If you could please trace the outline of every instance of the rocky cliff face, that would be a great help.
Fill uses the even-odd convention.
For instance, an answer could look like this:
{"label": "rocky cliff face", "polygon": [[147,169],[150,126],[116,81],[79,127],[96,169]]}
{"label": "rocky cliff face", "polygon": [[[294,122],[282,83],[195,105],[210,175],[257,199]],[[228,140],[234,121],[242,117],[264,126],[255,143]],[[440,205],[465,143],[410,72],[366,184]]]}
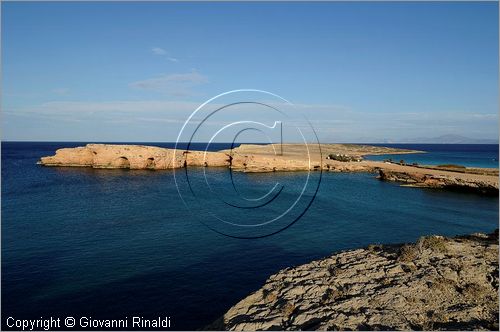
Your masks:
{"label": "rocky cliff face", "polygon": [[187,152],[179,150],[170,149],[148,146],[128,145],[89,144],[84,147],[69,148],[57,149],[55,156],[41,157],[40,164],[47,166],[74,166],[100,168],[154,169],[156,170],[178,168],[188,165],[193,166],[229,166],[230,158],[226,153],[210,152],[196,151],[191,151]]}
{"label": "rocky cliff face", "polygon": [[[334,161],[323,162],[323,166],[320,153],[311,154],[311,161],[302,150],[300,145],[289,147],[289,152],[283,155],[278,155],[272,150],[266,146],[257,146],[257,153],[245,146],[231,150],[227,150],[219,152],[185,151],[149,146],[129,145],[89,144],[83,147],[57,149],[55,156],[41,157],[40,164],[46,166],[68,166],[102,168],[152,169],[156,170],[178,168],[190,166],[230,167],[237,171],[252,172],[293,171],[316,170],[322,168],[326,170],[336,170],[336,164],[342,164]],[[352,165],[341,165],[339,171],[350,169]],[[362,166],[363,170],[367,170],[366,166]]]}
{"label": "rocky cliff face", "polygon": [[220,319],[207,328],[226,330],[399,330],[428,330],[441,329],[454,330],[489,329],[498,330],[498,271],[498,229],[495,234],[488,235],[482,234],[453,238],[434,236],[422,238],[414,245],[372,246],[367,248],[342,252],[327,258],[296,267],[283,270],[270,277],[262,288],[236,304]]}
{"label": "rocky cliff face", "polygon": [[323,144],[320,151],[317,145],[306,146],[301,144],[283,144],[283,153],[279,153],[280,149],[272,144],[266,145],[257,145],[245,144],[234,149],[217,152],[191,151],[184,151],[150,146],[132,145],[98,144],[89,144],[83,147],[58,149],[54,156],[42,157],[39,163],[45,166],[70,166],[102,168],[157,169],[168,169],[189,166],[228,166],[238,171],[249,172],[296,171],[318,170],[322,169],[328,171],[373,171],[374,167],[368,163],[350,162],[340,162],[335,160],[325,159],[328,154],[343,152],[343,155],[356,160],[360,160],[362,154],[410,153],[414,151],[371,146],[339,144]]}

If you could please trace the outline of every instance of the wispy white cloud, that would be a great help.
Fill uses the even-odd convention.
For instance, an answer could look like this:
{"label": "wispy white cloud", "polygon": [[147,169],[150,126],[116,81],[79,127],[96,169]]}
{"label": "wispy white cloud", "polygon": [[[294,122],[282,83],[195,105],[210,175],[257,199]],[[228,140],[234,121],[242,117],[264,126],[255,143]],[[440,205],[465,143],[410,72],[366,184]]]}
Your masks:
{"label": "wispy white cloud", "polygon": [[166,50],[163,49],[159,47],[153,47],[151,50],[153,54],[158,55],[165,55],[167,54]]}
{"label": "wispy white cloud", "polygon": [[207,77],[194,70],[192,72],[186,73],[164,75],[152,78],[134,82],[129,84],[130,87],[145,90],[149,90],[164,93],[173,96],[187,96],[193,94],[192,89],[194,87],[208,82]]}
{"label": "wispy white cloud", "polygon": [[486,119],[497,120],[498,118],[498,114],[490,113],[489,115],[488,113],[482,114],[478,113],[474,113],[473,115],[472,113],[472,117],[479,119]]}
{"label": "wispy white cloud", "polygon": [[170,55],[165,49],[158,47],[153,47],[151,50],[151,52],[155,55],[161,56],[165,56],[168,61],[175,62],[179,62],[179,59]]}
{"label": "wispy white cloud", "polygon": [[114,115],[117,113],[134,113],[143,114],[149,112],[164,112],[174,116],[179,112],[183,114],[187,111],[196,109],[200,104],[195,102],[175,101],[165,101],[152,100],[148,101],[117,101],[95,102],[67,101],[58,101],[46,102],[35,106],[27,107],[12,108],[4,111],[9,114],[50,115],[58,116],[61,115],[66,115],[75,117],[81,115],[102,115],[107,114]]}
{"label": "wispy white cloud", "polygon": [[[292,120],[299,122],[288,125],[304,125],[304,122],[300,123],[299,114],[304,114],[317,132],[321,142],[382,142],[387,140],[417,137],[435,137],[448,134],[453,134],[476,138],[489,138],[498,136],[498,114],[490,113],[451,111],[443,112],[428,111],[416,112],[372,112],[353,110],[346,106],[330,105],[316,105],[296,104],[294,108],[296,112],[292,114]],[[55,123],[59,121],[75,123],[75,130],[80,127],[90,131],[97,124],[126,124],[132,133],[137,128],[157,128],[158,138],[172,140],[191,113],[200,106],[201,102],[151,100],[147,101],[106,101],[105,102],[61,101],[48,102],[28,107],[6,108],[4,112],[5,118],[9,120],[21,117],[34,121],[41,119]],[[224,113],[206,123],[215,126],[222,126],[233,120],[241,120],[239,111]],[[165,80],[197,82],[201,79],[179,74]],[[273,115],[251,119],[265,122],[273,120]],[[159,129],[163,125],[169,128],[168,133]],[[264,112],[250,112],[256,116]],[[215,105],[211,108],[218,108],[223,105]],[[170,135],[168,139],[160,135]]]}

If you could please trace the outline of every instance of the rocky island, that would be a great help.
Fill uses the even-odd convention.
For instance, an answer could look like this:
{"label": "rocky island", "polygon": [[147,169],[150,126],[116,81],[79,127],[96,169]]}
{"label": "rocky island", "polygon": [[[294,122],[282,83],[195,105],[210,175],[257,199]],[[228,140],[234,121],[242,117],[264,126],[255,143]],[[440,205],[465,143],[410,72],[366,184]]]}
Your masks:
{"label": "rocky island", "polygon": [[206,329],[220,330],[499,330],[498,276],[499,272],[498,230],[492,234],[476,234],[451,238],[436,236],[423,237],[414,244],[392,245],[387,246],[373,245],[366,248],[341,252],[326,258],[293,268],[287,268],[270,277],[263,287],[236,304],[222,317]]}
{"label": "rocky island", "polygon": [[[364,155],[422,153],[418,151],[366,145],[344,144],[300,145],[299,144],[267,145],[244,144],[234,149],[215,152],[177,150],[151,146],[108,144],[88,144],[82,147],[58,149],[54,156],[42,157],[39,163],[45,166],[63,166],[113,169],[117,168],[161,170],[179,168],[190,166],[209,167],[230,167],[232,170],[246,172],[301,171],[362,172],[378,173],[381,180],[402,182],[406,186],[441,188],[465,191],[470,191],[486,194],[498,195],[498,169],[492,169],[436,167],[399,164],[386,162],[362,160]],[[343,158],[329,158],[336,155]]]}
{"label": "rocky island", "polygon": [[64,166],[106,168],[151,169],[156,170],[179,168],[190,166],[230,167],[236,170],[248,172],[264,172],[279,171],[312,170],[322,168],[326,170],[335,170],[341,165],[348,168],[352,168],[351,163],[341,164],[335,160],[326,159],[327,155],[340,152],[350,156],[374,155],[387,154],[420,153],[417,151],[365,145],[341,144],[322,144],[320,149],[318,145],[287,144],[279,145],[270,144],[266,145],[245,144],[230,150],[223,150],[218,152],[185,150],[179,150],[150,146],[110,144],[88,144],[83,147],[57,149],[55,156],[41,157],[40,164],[47,166]]}

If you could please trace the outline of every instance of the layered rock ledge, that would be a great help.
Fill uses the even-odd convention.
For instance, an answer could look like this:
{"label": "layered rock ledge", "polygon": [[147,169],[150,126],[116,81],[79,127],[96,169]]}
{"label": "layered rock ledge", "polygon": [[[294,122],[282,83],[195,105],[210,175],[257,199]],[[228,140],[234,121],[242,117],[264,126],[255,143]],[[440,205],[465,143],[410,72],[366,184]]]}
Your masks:
{"label": "layered rock ledge", "polygon": [[236,304],[222,317],[207,328],[221,330],[441,330],[498,330],[499,314],[498,276],[499,272],[498,249],[498,229],[493,235],[477,234],[452,238],[437,236],[423,237],[414,244],[382,246],[373,245],[363,249],[340,252],[329,257],[296,267],[285,269],[270,277],[263,287]]}
{"label": "layered rock ledge", "polygon": [[451,176],[448,174],[434,174],[431,172],[426,173],[418,172],[398,171],[383,169],[379,169],[379,177],[381,180],[401,182],[408,186],[432,188],[443,188],[452,190],[476,192],[489,195],[498,195],[498,181],[493,181],[488,177],[462,176]]}
{"label": "layered rock ledge", "polygon": [[[391,163],[362,160],[363,155],[418,153],[422,151],[417,151],[365,145],[343,144],[302,145],[298,144],[270,145],[252,145],[246,144],[234,149],[215,152],[177,150],[150,146],[131,145],[89,144],[83,147],[57,149],[55,156],[42,157],[39,163],[45,166],[71,166],[75,167],[145,169],[158,170],[179,168],[189,166],[216,167],[229,167],[235,171],[250,172],[294,171],[316,171],[320,170],[336,172],[379,172],[381,180],[397,181],[409,185],[421,187],[458,189],[490,194],[498,194],[498,169],[473,169],[461,168],[459,172],[449,169],[440,169],[433,167],[402,165]],[[359,161],[341,161],[327,158],[327,156],[336,154],[345,156],[347,160],[361,160]]]}

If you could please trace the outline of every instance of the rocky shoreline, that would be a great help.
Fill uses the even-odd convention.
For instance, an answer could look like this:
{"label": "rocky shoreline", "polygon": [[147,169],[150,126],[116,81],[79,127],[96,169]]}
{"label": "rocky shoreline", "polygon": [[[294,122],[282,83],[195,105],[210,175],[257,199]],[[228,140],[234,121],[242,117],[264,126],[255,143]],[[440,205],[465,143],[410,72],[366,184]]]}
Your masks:
{"label": "rocky shoreline", "polygon": [[[398,182],[415,187],[440,188],[473,192],[498,196],[498,169],[461,168],[459,173],[453,169],[447,169],[362,160],[363,155],[421,153],[417,151],[365,145],[343,144],[322,144],[321,149],[316,145],[307,146],[297,144],[271,145],[254,145],[246,144],[234,149],[215,152],[177,150],[150,146],[131,145],[88,144],[83,147],[58,149],[54,156],[42,157],[39,163],[44,166],[75,167],[88,167],[106,169],[139,169],[158,170],[175,169],[189,166],[200,167],[228,167],[235,171],[248,172],[301,171],[360,172],[379,173],[379,179]],[[332,155],[341,155],[345,162],[328,157]]]}
{"label": "rocky shoreline", "polygon": [[432,173],[427,174],[403,171],[395,171],[379,169],[379,179],[389,181],[400,182],[407,186],[429,188],[445,189],[466,192],[473,192],[488,195],[498,195],[498,186],[493,182],[467,177],[457,177],[437,175]]}
{"label": "rocky shoreline", "polygon": [[[317,145],[286,144],[282,146],[274,145],[259,145],[245,144],[233,149],[216,152],[208,151],[179,150],[150,146],[110,144],[88,144],[82,147],[57,149],[55,156],[42,157],[39,163],[45,166],[70,166],[75,167],[145,169],[157,170],[181,168],[188,166],[223,167],[230,167],[234,170],[248,172],[258,172],[316,170],[320,168],[327,170],[335,170],[339,165],[352,166],[353,163],[342,163],[338,161],[325,159],[328,154],[342,152],[349,156],[359,158],[363,155],[415,153],[419,153],[421,151],[408,150],[374,146],[346,144],[323,144],[320,151]],[[284,153],[278,153],[278,149],[282,149]]]}
{"label": "rocky shoreline", "polygon": [[498,273],[498,230],[492,234],[475,234],[450,238],[435,236],[423,237],[413,244],[393,245],[373,245],[366,248],[341,252],[326,258],[293,268],[287,268],[270,277],[263,287],[236,304],[222,317],[206,328],[217,330],[499,330]]}

